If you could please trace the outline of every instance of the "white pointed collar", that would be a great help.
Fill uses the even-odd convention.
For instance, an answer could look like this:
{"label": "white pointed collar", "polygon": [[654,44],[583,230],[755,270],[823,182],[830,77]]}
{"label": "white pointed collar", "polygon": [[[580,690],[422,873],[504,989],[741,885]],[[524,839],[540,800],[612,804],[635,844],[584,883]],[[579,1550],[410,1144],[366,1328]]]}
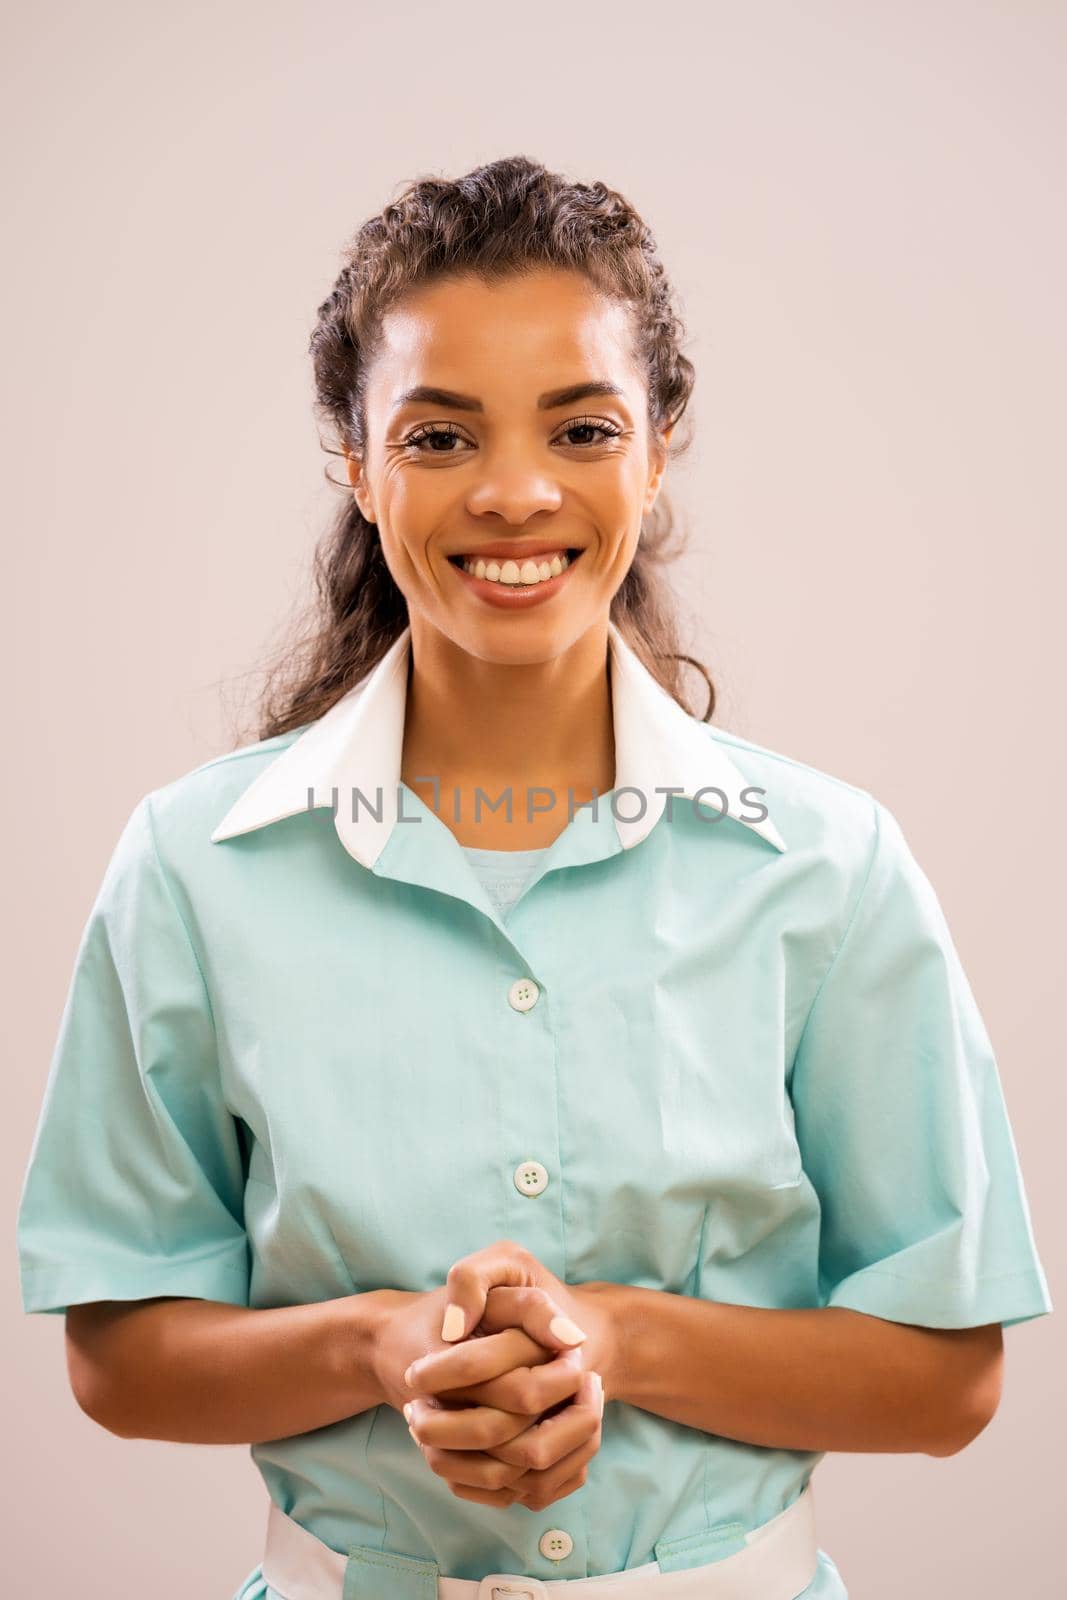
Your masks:
{"label": "white pointed collar", "polygon": [[[403,810],[401,768],[411,632],[408,624],[374,668],[306,729],[242,792],[209,837],[216,844],[318,806],[334,806],[337,829],[345,848],[365,865],[372,868]],[[765,809],[762,790],[752,786],[707,725],[689,714],[661,686],[609,618],[612,703],[616,760],[615,791],[624,791],[611,809],[622,848],[630,848],[649,833],[666,806],[665,788],[675,790],[674,808],[699,798],[714,813],[724,811],[782,851],[787,847],[771,818],[745,814]],[[363,798],[354,806],[348,797],[358,790]]]}

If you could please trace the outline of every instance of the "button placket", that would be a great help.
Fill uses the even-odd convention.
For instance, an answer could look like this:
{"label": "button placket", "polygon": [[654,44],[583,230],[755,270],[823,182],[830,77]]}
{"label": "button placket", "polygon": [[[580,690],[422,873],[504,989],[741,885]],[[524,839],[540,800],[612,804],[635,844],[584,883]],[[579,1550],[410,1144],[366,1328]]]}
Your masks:
{"label": "button placket", "polygon": [[[559,1131],[555,1117],[555,1092],[544,1093],[556,1073],[556,1050],[552,1025],[552,1006],[549,1002],[529,1025],[512,1029],[516,1041],[513,1058],[514,1092],[504,1100],[512,1133],[519,1129],[522,1143],[540,1144],[547,1150],[558,1151]],[[514,1236],[526,1240],[537,1254],[564,1257],[558,1194],[555,1202],[528,1214],[531,1220]],[[512,1172],[513,1187],[526,1198],[537,1198],[550,1189],[550,1171],[542,1162],[530,1157],[519,1162]],[[548,1596],[548,1588],[529,1578],[513,1579],[498,1574],[488,1594],[479,1593],[478,1600],[523,1600],[524,1594]],[[540,1535],[537,1551],[545,1561],[557,1564],[571,1556],[575,1547],[573,1538],[565,1529],[550,1527]],[[506,996],[511,1007],[521,1013],[532,1012],[544,995],[540,985],[530,977],[519,977],[511,983]],[[502,1586],[505,1579],[515,1586],[512,1590]]]}

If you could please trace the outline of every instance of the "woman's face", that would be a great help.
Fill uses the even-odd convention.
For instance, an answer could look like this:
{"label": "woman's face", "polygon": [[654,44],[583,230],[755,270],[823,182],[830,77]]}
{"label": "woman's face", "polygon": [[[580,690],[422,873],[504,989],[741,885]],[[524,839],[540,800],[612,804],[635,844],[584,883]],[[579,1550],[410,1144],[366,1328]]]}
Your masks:
{"label": "woman's face", "polygon": [[[414,632],[427,623],[469,653],[485,660],[528,664],[560,653],[592,625],[606,622],[610,602],[632,562],[643,517],[659,491],[670,430],[655,438],[648,423],[645,381],[632,356],[630,313],[576,272],[545,269],[490,285],[474,277],[444,280],[412,290],[387,313],[366,384],[366,450],[362,462],[348,457],[349,476],[361,512],[378,526],[385,560],[408,605]],[[588,384],[611,392],[576,392]]]}

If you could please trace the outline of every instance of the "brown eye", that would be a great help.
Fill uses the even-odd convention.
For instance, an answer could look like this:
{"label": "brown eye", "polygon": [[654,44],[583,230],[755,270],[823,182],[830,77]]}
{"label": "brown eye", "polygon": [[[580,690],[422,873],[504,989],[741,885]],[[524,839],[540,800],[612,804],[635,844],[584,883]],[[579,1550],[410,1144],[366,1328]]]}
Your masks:
{"label": "brown eye", "polygon": [[[577,433],[596,433],[608,438],[619,436],[621,430],[601,419],[583,418],[570,422],[564,430],[565,435]],[[572,439],[568,441],[577,447],[587,448],[592,444],[601,443],[601,439],[586,439]]]}
{"label": "brown eye", "polygon": [[[405,442],[406,446],[418,449],[425,441],[447,440],[445,441],[458,440],[463,443],[462,436],[457,429],[451,426],[426,426],[409,435]],[[421,453],[434,453],[443,455],[460,453],[449,448],[439,448],[435,445]]]}

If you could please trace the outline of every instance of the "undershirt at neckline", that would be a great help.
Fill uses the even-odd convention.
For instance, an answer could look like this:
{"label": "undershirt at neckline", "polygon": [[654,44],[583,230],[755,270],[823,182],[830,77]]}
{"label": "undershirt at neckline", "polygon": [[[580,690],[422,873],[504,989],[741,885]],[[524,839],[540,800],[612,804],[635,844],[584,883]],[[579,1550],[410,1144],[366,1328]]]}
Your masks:
{"label": "undershirt at neckline", "polygon": [[505,916],[517,902],[536,869],[541,858],[547,854],[550,846],[514,851],[466,846],[462,847],[483,886],[500,913]]}

